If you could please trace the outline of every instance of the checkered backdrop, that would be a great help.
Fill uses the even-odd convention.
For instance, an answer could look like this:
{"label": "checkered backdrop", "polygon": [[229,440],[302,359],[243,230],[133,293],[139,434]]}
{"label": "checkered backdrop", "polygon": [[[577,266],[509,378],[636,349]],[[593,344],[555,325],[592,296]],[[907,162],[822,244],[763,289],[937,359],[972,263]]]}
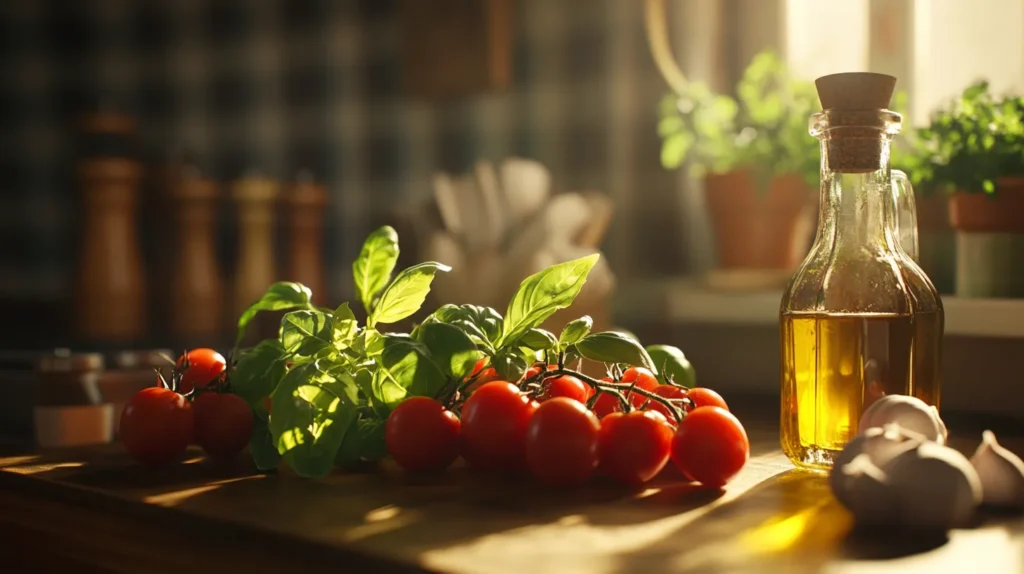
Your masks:
{"label": "checkered backdrop", "polygon": [[[0,3],[0,167],[0,297],[64,298],[69,293],[74,256],[75,188],[70,175],[74,153],[70,126],[79,113],[101,106],[130,113],[138,120],[140,154],[150,161],[178,148],[188,150],[211,176],[225,182],[252,168],[285,181],[307,168],[331,193],[325,249],[333,297],[349,295],[348,265],[373,221],[394,206],[426,199],[433,170],[465,171],[477,160],[517,155],[541,160],[553,171],[557,189],[597,189],[611,194],[617,205],[616,219],[605,249],[618,275],[675,271],[685,266],[678,201],[679,175],[664,172],[658,164],[659,141],[655,131],[657,100],[666,89],[649,56],[643,26],[642,2],[627,0],[519,0],[516,11],[513,86],[508,90],[440,104],[412,101],[401,92],[400,40],[394,1],[209,0],[100,0],[85,2],[10,0]],[[231,231],[223,231],[224,266],[231,270]]]}

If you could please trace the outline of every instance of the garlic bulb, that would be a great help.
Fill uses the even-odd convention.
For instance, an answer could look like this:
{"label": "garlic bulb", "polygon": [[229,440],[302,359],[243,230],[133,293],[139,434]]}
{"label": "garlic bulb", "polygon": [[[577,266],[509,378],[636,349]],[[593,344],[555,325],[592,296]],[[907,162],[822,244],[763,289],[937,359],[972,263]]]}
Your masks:
{"label": "garlic bulb", "polygon": [[851,479],[845,469],[852,461],[864,455],[876,468],[884,469],[893,458],[906,451],[916,447],[925,441],[924,437],[911,431],[906,430],[895,424],[888,424],[884,426],[868,428],[852,439],[835,459],[829,479],[831,489],[838,500],[853,511],[853,503],[850,499],[849,494]]}
{"label": "garlic bulb", "polygon": [[863,525],[880,525],[890,523],[896,515],[896,507],[886,474],[872,462],[869,455],[862,454],[855,457],[838,471],[844,476],[846,502],[844,503],[853,515],[857,523]]}
{"label": "garlic bulb", "polygon": [[928,440],[944,445],[947,437],[947,429],[939,416],[936,408],[925,403],[916,397],[905,395],[887,395],[880,398],[864,411],[859,424],[859,431],[863,433],[866,429],[883,426],[888,423],[898,423],[902,428],[916,432],[924,436]]}
{"label": "garlic bulb", "polygon": [[983,503],[987,505],[1020,509],[1024,509],[1024,462],[1014,453],[999,445],[993,432],[986,430],[982,436],[982,442],[970,460],[980,479],[983,495]]}
{"label": "garlic bulb", "polygon": [[982,492],[980,479],[968,459],[956,450],[931,442],[925,442],[912,449],[908,450],[894,458],[885,469],[892,495],[898,507],[898,523],[906,527],[925,530],[941,530],[968,525],[981,499]]}

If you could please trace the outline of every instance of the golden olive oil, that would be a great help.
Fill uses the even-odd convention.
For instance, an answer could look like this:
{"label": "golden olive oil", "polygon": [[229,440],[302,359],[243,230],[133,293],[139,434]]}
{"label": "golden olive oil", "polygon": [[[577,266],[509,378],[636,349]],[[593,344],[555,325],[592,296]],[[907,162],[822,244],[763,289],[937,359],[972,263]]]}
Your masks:
{"label": "golden olive oil", "polygon": [[914,395],[927,403],[938,406],[940,386],[940,349],[942,333],[941,313],[917,313],[913,315],[783,313],[781,324],[782,356],[782,402],[781,439],[784,452],[796,465],[808,468],[829,469],[833,459],[856,433],[859,420],[864,408],[884,394]]}

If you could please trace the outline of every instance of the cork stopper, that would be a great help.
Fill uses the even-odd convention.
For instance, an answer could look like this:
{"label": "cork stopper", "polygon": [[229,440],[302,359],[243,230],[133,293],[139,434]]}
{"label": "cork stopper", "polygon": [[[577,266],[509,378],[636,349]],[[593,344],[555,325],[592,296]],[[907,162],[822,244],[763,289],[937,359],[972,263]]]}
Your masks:
{"label": "cork stopper", "polygon": [[848,72],[828,75],[816,79],[815,84],[823,110],[866,110],[885,109],[889,107],[896,83],[896,77],[883,74],[866,72]]}
{"label": "cork stopper", "polygon": [[824,139],[830,169],[850,173],[864,173],[883,169],[888,159],[885,151],[888,143],[887,124],[892,126],[894,116],[898,125],[898,115],[887,112],[895,88],[896,78],[883,74],[864,72],[851,72],[823,76],[814,81],[828,127],[828,132]]}

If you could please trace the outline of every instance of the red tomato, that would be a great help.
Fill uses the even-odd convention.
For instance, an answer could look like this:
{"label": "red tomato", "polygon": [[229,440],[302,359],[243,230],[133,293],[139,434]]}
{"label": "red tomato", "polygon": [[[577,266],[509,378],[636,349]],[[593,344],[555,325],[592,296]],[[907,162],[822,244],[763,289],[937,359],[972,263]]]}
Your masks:
{"label": "red tomato", "polygon": [[193,412],[192,405],[184,396],[169,389],[160,387],[150,387],[142,390],[129,400],[124,409],[120,421],[120,437],[125,448],[138,462],[153,466],[166,465],[180,458],[192,441],[193,433]]}
{"label": "red tomato", "polygon": [[194,437],[196,442],[210,456],[216,458],[230,458],[236,456],[248,445],[253,431],[254,415],[248,403],[237,395],[227,393],[203,392],[193,401],[194,421]]}
{"label": "red tomato", "polygon": [[497,470],[515,471],[525,469],[525,439],[529,420],[538,407],[537,403],[531,400],[514,385],[504,381],[486,383],[470,396],[463,405],[462,414],[461,453],[468,462],[481,468]]}
{"label": "red tomato", "polygon": [[437,471],[445,469],[453,463],[458,456],[460,428],[461,424],[457,416],[435,399],[427,397],[412,397],[401,402],[389,416],[385,425],[385,440],[388,451],[399,466],[410,471]]}
{"label": "red tomato", "polygon": [[[654,393],[667,399],[684,399],[687,395],[686,390],[672,385],[660,385],[654,389]],[[647,409],[661,413],[665,417],[668,422],[674,426],[677,424],[674,416],[670,413],[668,409],[659,403],[652,401],[648,404]],[[682,408],[682,404],[678,405]]]}
{"label": "red tomato", "polygon": [[[521,380],[526,380],[534,377],[539,374],[544,366],[543,364],[535,364],[527,369],[524,374]],[[557,369],[557,365],[547,365],[547,370],[553,370]]]}
{"label": "red tomato", "polygon": [[728,406],[720,394],[708,388],[695,387],[689,390],[686,395],[694,404],[693,409],[706,406],[716,406],[728,410]]}
{"label": "red tomato", "polygon": [[534,476],[546,483],[557,486],[570,486],[584,483],[590,476],[598,464],[598,438],[601,426],[596,416],[580,402],[566,397],[554,397],[541,404],[530,420],[527,429],[525,448],[527,463]]}
{"label": "red tomato", "polygon": [[545,380],[543,390],[539,400],[542,402],[558,397],[564,397],[584,403],[589,397],[589,391],[590,387],[577,378],[569,375],[564,375]]}
{"label": "red tomato", "polygon": [[[650,370],[642,367],[631,367],[624,372],[620,383],[633,385],[637,388],[652,392],[660,385],[655,376]],[[640,408],[648,399],[640,394],[630,393],[627,396],[634,408]]]}
{"label": "red tomato", "polygon": [[645,483],[658,474],[669,460],[673,429],[661,414],[653,411],[635,411],[627,414],[614,413],[602,419],[599,441],[600,466],[601,471],[616,480],[626,484],[636,486]]}
{"label": "red tomato", "polygon": [[[225,358],[215,350],[207,348],[196,348],[179,357],[176,364],[176,369],[182,373],[178,391],[183,394],[187,394],[196,388],[204,388],[224,373],[226,366]],[[186,357],[188,365],[185,369]]]}
{"label": "red tomato", "polygon": [[[622,412],[622,407],[620,401],[613,395],[609,393],[601,393],[597,398],[592,409],[596,416],[602,420],[607,416],[615,412]],[[604,377],[600,380],[607,383],[615,382],[609,377]]]}
{"label": "red tomato", "polygon": [[470,394],[485,384],[490,382],[503,380],[494,368],[485,366],[489,363],[489,358],[484,358],[477,361],[471,375],[463,380],[467,381],[476,374],[476,379],[465,389]]}
{"label": "red tomato", "polygon": [[717,487],[723,486],[743,468],[749,456],[749,441],[744,428],[737,418],[727,410],[714,406],[696,408],[683,419],[672,441],[671,458],[680,471],[690,479],[708,486]]}

